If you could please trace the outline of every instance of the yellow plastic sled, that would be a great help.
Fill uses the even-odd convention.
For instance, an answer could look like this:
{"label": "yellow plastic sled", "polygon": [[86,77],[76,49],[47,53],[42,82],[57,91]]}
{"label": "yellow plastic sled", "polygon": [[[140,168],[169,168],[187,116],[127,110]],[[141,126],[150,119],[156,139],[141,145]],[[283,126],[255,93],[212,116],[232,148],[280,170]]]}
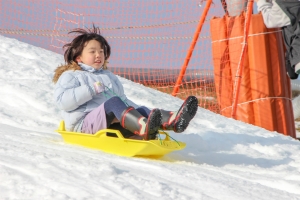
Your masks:
{"label": "yellow plastic sled", "polygon": [[185,148],[186,144],[182,142],[170,140],[170,137],[162,131],[158,131],[161,135],[165,135],[164,139],[151,140],[147,141],[143,140],[136,140],[124,138],[119,130],[109,129],[105,129],[101,130],[94,134],[87,134],[75,132],[69,132],[65,130],[65,126],[64,121],[61,121],[57,132],[60,133],[66,143],[79,145],[90,148],[95,149],[101,150],[105,152],[123,156],[134,157],[132,156],[157,158],[176,150],[181,150]]}

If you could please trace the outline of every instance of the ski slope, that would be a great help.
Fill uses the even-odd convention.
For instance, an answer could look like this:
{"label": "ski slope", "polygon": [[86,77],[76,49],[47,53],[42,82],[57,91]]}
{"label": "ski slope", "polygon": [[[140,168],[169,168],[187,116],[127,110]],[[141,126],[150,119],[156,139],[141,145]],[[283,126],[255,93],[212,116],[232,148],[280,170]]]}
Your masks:
{"label": "ski slope", "polygon": [[[241,200],[266,199],[285,200],[300,199],[300,142],[289,137],[238,121],[233,120],[200,108],[187,130],[181,134],[170,133],[173,137],[188,144],[183,151],[174,152],[158,160],[139,158],[127,158],[77,146],[65,144],[59,134],[55,132],[60,120],[59,112],[53,103],[52,94],[54,86],[52,82],[53,71],[58,65],[63,63],[63,56],[10,38],[0,36],[0,172],[0,200],[39,200],[43,199],[67,200],[71,199],[108,200],[124,199],[137,200],[143,199],[148,200],[168,200],[172,199],[192,200]],[[182,104],[182,100],[119,77],[128,97],[139,105],[175,110]],[[109,63],[113,65],[113,59]]]}

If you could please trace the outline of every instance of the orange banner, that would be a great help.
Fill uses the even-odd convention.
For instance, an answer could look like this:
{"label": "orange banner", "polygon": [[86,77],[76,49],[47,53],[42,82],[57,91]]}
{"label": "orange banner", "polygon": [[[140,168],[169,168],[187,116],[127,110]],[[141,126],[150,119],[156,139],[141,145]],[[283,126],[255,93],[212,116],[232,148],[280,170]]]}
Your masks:
{"label": "orange banner", "polygon": [[[261,14],[252,15],[248,39],[248,48],[246,56],[244,59],[243,71],[239,93],[236,117],[237,119],[251,124],[256,125],[271,131],[275,131],[295,138],[296,134],[291,99],[291,90],[290,81],[286,74],[284,58],[284,49],[282,41],[282,37],[280,29],[267,29],[264,24]],[[233,91],[235,78],[238,65],[241,55],[243,37],[244,19],[244,14],[234,17],[212,18],[211,23],[212,46],[216,89],[218,101],[220,105],[221,114],[227,117],[231,117]]]}

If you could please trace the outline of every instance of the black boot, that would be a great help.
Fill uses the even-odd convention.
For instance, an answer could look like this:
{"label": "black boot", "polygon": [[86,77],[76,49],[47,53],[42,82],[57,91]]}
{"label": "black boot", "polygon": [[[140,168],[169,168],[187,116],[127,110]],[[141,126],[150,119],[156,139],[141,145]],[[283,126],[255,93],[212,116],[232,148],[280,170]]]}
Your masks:
{"label": "black boot", "polygon": [[150,114],[149,113],[148,119],[143,116],[136,110],[132,107],[129,107],[125,110],[124,110],[121,116],[121,126],[122,126],[137,135],[143,136],[144,140],[146,140],[155,139],[162,122],[162,115],[159,109],[153,109]]}
{"label": "black boot", "polygon": [[162,124],[161,129],[166,130],[172,130],[177,133],[180,133],[184,131],[188,126],[190,121],[192,120],[196,113],[198,108],[198,101],[196,97],[194,96],[189,96],[184,102],[178,111],[176,112],[161,110],[162,116]]}

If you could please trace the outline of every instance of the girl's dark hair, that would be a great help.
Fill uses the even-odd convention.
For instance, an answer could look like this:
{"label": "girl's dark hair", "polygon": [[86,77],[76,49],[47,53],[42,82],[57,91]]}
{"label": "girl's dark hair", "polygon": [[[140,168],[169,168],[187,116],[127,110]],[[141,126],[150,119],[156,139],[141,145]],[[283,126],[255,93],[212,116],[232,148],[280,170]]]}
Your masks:
{"label": "girl's dark hair", "polygon": [[64,58],[66,63],[71,64],[72,62],[76,62],[77,64],[76,58],[81,55],[82,52],[87,42],[91,40],[95,40],[99,42],[104,50],[105,60],[105,65],[107,61],[107,60],[110,56],[111,52],[111,50],[110,46],[107,41],[103,36],[101,36],[99,27],[95,27],[94,23],[93,25],[94,26],[90,29],[85,30],[85,29],[78,28],[73,30],[68,33],[69,34],[73,33],[78,34],[72,41],[72,42],[68,43],[63,46],[63,49],[66,49],[64,54]]}

